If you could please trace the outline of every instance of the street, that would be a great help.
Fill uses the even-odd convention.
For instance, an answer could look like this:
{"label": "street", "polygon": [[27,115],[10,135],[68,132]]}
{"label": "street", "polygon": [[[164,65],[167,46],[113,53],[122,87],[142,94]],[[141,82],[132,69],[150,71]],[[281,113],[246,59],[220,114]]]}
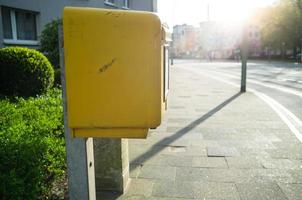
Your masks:
{"label": "street", "polygon": [[[251,89],[257,92],[263,93],[281,105],[286,111],[288,113],[296,119],[294,120],[289,117],[288,121],[297,121],[294,124],[296,130],[301,134],[302,108],[302,64],[285,62],[250,61],[248,61],[247,68],[247,90]],[[211,77],[231,84],[235,84],[239,87],[241,76],[241,62],[227,61],[208,62],[193,60],[175,60],[174,62],[176,67],[181,65],[184,68],[191,70],[195,72],[204,74]]]}

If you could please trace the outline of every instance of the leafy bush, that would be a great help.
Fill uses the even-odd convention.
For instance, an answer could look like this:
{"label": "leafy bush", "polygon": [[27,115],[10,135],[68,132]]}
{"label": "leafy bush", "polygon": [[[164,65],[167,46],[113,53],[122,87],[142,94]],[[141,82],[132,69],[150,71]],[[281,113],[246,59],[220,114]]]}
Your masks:
{"label": "leafy bush", "polygon": [[58,89],[52,89],[46,94],[34,98],[32,97],[26,100],[22,98],[16,98],[14,103],[7,100],[0,100],[0,197],[3,199],[44,199],[49,197],[54,182],[60,180],[64,175],[66,166],[65,161],[65,146],[64,142],[61,91]]}
{"label": "leafy bush", "polygon": [[9,47],[0,49],[0,94],[10,96],[21,96],[25,97],[32,96],[46,92],[53,85],[54,77],[54,71],[50,63],[45,56],[41,53],[35,50],[26,48],[18,47]]}
{"label": "leafy bush", "polygon": [[55,71],[54,76],[55,74],[54,79],[54,86],[59,87],[61,87],[61,69],[55,69]]}
{"label": "leafy bush", "polygon": [[61,20],[57,19],[58,20],[54,20],[47,24],[46,24],[44,29],[41,34],[40,41],[40,51],[44,53],[49,60],[56,69],[59,68],[59,51],[58,32],[58,27],[61,22]]}

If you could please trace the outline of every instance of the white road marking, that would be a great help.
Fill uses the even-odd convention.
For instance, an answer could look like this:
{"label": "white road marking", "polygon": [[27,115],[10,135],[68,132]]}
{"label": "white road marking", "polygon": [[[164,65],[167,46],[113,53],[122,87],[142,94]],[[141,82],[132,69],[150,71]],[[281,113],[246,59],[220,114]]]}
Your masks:
{"label": "white road marking", "polygon": [[279,116],[287,125],[292,132],[293,132],[300,142],[302,142],[302,135],[300,131],[298,130],[302,130],[302,122],[292,113],[282,105],[278,102],[270,97],[262,93],[260,93],[256,91],[254,91],[254,93],[270,106]]}
{"label": "white road marking", "polygon": [[[295,135],[300,142],[302,142],[302,121],[286,108],[281,104],[272,98],[265,94],[258,91],[254,89],[247,89],[247,91],[249,91],[253,93],[260,98],[272,108],[279,116],[282,120],[289,128]],[[202,73],[201,71],[194,68],[189,67],[173,66],[175,67],[191,71],[216,80],[239,88],[240,86],[241,85],[226,80],[222,78],[208,74]]]}
{"label": "white road marking", "polygon": [[[292,94],[298,96],[302,98],[302,92],[300,92],[296,90],[291,89],[280,86],[276,86],[276,85],[269,84],[254,80],[248,79],[247,80],[248,82],[264,86],[270,88],[274,89],[287,93]],[[229,77],[238,79],[238,76],[227,74],[226,74],[219,72],[213,72],[209,70],[207,70],[207,71],[218,74],[222,74],[222,76],[227,76]]]}

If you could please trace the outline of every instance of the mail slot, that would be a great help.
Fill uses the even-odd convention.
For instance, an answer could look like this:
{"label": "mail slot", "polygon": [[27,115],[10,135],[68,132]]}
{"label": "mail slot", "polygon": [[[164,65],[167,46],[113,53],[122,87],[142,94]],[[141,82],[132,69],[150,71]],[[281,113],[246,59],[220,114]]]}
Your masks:
{"label": "mail slot", "polygon": [[71,130],[73,137],[100,137],[133,138],[146,138],[149,128],[155,128],[160,125],[165,105],[163,77],[163,31],[161,22],[155,14],[147,12],[85,8],[65,7],[63,15],[64,49],[65,61],[65,71],[67,102],[68,125]]}

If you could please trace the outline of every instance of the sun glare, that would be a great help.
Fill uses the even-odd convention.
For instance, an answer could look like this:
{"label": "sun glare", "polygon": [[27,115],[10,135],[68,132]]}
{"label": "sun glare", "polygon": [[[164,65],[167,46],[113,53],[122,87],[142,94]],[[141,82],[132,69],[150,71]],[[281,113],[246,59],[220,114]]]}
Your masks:
{"label": "sun glare", "polygon": [[171,25],[181,24],[185,23],[187,24],[198,25],[200,22],[210,20],[215,21],[219,21],[233,23],[241,23],[245,21],[252,13],[257,8],[266,6],[271,4],[276,0],[159,0],[158,12],[163,21]]}
{"label": "sun glare", "polygon": [[248,17],[252,12],[255,6],[249,5],[244,1],[236,0],[232,0],[234,1],[211,1],[214,3],[209,4],[209,16],[210,20],[220,21],[233,23],[235,22],[240,23],[246,20]]}

